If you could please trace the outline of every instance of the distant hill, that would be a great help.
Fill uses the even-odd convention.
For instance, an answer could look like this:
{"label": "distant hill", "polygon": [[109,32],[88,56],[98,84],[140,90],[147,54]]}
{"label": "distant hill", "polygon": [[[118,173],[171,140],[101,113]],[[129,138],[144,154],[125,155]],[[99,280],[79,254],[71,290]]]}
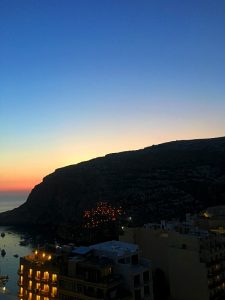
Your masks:
{"label": "distant hill", "polygon": [[187,212],[199,211],[209,206],[225,204],[225,137],[219,138],[175,141],[149,147],[140,150],[111,154],[88,161],[58,169],[53,173],[45,177],[41,183],[34,187],[25,204],[13,210],[0,214],[0,224],[23,224],[46,225],[79,224],[82,220],[82,212],[86,209],[93,207],[99,201],[106,201],[116,206],[121,205],[127,214],[131,216],[133,224],[139,225],[156,220],[182,216]]}

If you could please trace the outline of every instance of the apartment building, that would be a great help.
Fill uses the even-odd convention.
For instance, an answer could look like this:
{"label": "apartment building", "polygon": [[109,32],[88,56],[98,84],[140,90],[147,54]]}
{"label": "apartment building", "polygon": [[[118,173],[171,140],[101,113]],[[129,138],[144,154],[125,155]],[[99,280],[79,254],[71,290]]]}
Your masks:
{"label": "apartment building", "polygon": [[225,236],[217,232],[213,232],[196,228],[193,222],[187,221],[183,223],[177,222],[162,222],[159,224],[148,224],[142,228],[124,228],[124,235],[120,236],[120,240],[132,243],[139,245],[145,258],[150,259],[152,263],[153,273],[157,270],[162,270],[164,274],[170,290],[170,295],[172,300],[205,300],[222,299],[225,294]]}
{"label": "apartment building", "polygon": [[47,253],[43,251],[36,251],[32,254],[20,259],[19,276],[19,299],[22,300],[90,300],[104,299],[111,300],[153,300],[152,281],[151,265],[149,261],[141,258],[139,246],[117,241],[111,241],[104,243],[98,244],[87,247],[79,247],[65,246],[61,248],[55,253]]}
{"label": "apartment building", "polygon": [[24,257],[20,258],[20,264],[18,273],[19,277],[18,283],[19,287],[18,298],[21,300],[54,300],[58,299],[58,281],[59,267],[56,262],[55,259],[51,253],[47,253],[44,251],[40,251],[36,250],[35,252],[31,254]]}

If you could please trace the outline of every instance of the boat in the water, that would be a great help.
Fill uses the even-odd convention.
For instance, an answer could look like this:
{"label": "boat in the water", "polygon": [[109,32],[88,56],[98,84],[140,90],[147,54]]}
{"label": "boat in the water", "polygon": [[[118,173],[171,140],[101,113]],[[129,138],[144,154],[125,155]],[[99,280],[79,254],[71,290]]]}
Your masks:
{"label": "boat in the water", "polygon": [[6,283],[7,283],[9,279],[8,275],[0,275],[0,286],[3,287],[4,287]]}
{"label": "boat in the water", "polygon": [[20,256],[17,254],[12,255],[16,258],[18,258]]}
{"label": "boat in the water", "polygon": [[5,233],[3,231],[1,234],[1,237],[5,237]]}
{"label": "boat in the water", "polygon": [[6,254],[6,253],[5,249],[2,249],[1,251],[1,255],[3,258]]}

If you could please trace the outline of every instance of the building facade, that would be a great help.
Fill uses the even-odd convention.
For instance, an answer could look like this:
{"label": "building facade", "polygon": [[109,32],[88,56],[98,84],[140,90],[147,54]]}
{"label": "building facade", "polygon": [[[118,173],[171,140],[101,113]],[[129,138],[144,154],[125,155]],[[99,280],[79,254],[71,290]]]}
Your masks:
{"label": "building facade", "polygon": [[111,241],[86,247],[77,247],[65,246],[57,253],[48,253],[41,251],[36,251],[32,254],[20,259],[19,276],[19,291],[18,295],[20,300],[94,300],[100,299],[115,300],[153,300],[152,279],[152,275],[150,262],[141,257],[139,246],[117,241]]}
{"label": "building facade", "polygon": [[191,222],[180,223],[176,222],[167,223],[163,222],[160,224],[149,224],[141,228],[125,228],[124,233],[119,240],[138,244],[145,257],[151,260],[154,274],[156,270],[162,270],[165,276],[170,292],[170,299],[175,300],[198,300],[202,299],[207,300],[222,299],[225,295],[225,237],[220,233],[197,229]]}
{"label": "building facade", "polygon": [[19,278],[18,283],[19,287],[18,298],[21,300],[54,300],[58,299],[58,281],[59,267],[56,263],[52,255],[43,251],[36,251],[32,254],[24,257],[20,259],[20,264],[18,272]]}

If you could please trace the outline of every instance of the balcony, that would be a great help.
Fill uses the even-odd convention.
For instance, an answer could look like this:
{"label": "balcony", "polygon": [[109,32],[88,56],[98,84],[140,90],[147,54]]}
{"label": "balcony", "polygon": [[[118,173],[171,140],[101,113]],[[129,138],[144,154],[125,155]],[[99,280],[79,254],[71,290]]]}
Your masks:
{"label": "balcony", "polygon": [[45,296],[48,296],[49,295],[49,291],[44,290],[40,290],[40,293]]}
{"label": "balcony", "polygon": [[51,293],[51,296],[52,298],[56,298],[57,297],[57,293]]}
{"label": "balcony", "polygon": [[120,276],[114,275],[110,275],[110,276],[103,278],[100,280],[95,282],[85,279],[81,276],[76,276],[74,279],[73,277],[61,276],[61,280],[62,279],[66,281],[74,282],[78,283],[83,284],[88,287],[91,286],[89,287],[108,288],[112,288],[120,284],[121,282]]}
{"label": "balcony", "polygon": [[41,282],[46,283],[48,283],[49,279],[50,278],[41,278]]}

